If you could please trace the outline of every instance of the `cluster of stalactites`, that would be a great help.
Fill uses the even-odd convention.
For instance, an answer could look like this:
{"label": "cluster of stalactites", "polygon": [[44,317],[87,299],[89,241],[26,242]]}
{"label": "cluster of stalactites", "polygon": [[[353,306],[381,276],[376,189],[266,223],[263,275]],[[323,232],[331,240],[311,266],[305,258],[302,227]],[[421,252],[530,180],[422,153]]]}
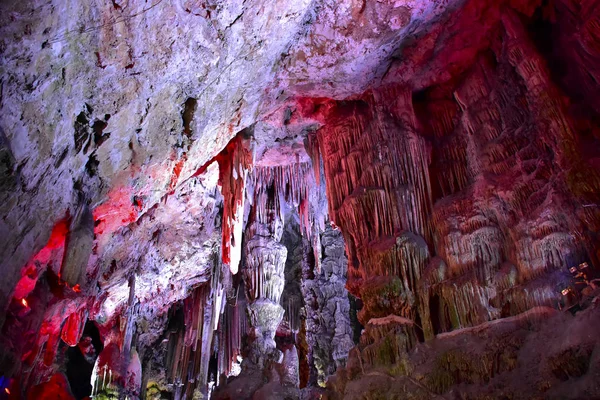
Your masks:
{"label": "cluster of stalactites", "polygon": [[191,399],[196,389],[205,390],[208,378],[209,361],[211,356],[214,332],[218,327],[220,316],[224,310],[224,289],[221,282],[220,266],[216,265],[210,284],[203,285],[195,289],[189,297],[184,300],[184,326],[171,333],[167,358],[167,378],[174,386],[175,398]]}
{"label": "cluster of stalactites", "polygon": [[[444,281],[426,285],[421,301],[423,311],[422,318],[425,331],[429,314],[437,332],[473,325],[492,319],[515,315],[538,305],[557,306],[563,301],[560,288],[567,284],[569,269],[594,253],[594,246],[586,242],[586,234],[594,224],[593,219],[577,221],[585,214],[573,215],[573,209],[581,200],[570,188],[569,178],[565,179],[564,170],[576,170],[580,155],[573,152],[578,148],[572,122],[564,108],[545,62],[531,41],[520,19],[507,9],[502,19],[504,27],[501,46],[488,53],[482,53],[465,77],[451,90],[439,89],[427,99],[427,114],[423,120],[433,134],[435,147],[431,179],[437,178],[444,199],[437,202],[432,216],[437,254],[445,261]],[[593,186],[594,174],[586,174],[585,183]]]}
{"label": "cluster of stalactites", "polygon": [[[287,165],[273,166],[256,166],[253,171],[251,177],[254,189],[258,192],[262,189],[273,186],[277,194],[277,197],[284,199],[289,204],[298,207],[301,201],[309,197],[312,181],[309,179],[312,173],[312,167],[311,163],[295,163]],[[252,198],[252,193],[248,193],[249,200]]]}
{"label": "cluster of stalactites", "polygon": [[247,329],[247,319],[245,311],[243,307],[245,307],[245,302],[240,301],[237,295],[235,298],[229,299],[221,316],[219,328],[219,342],[220,346],[218,356],[218,373],[220,377],[223,374],[229,377],[232,373],[232,368],[242,353],[242,339]]}
{"label": "cluster of stalactites", "polygon": [[94,371],[92,378],[92,391],[91,396],[94,397],[103,391],[104,393],[113,391],[116,392],[115,388],[113,386],[113,371],[107,365],[103,365],[105,366],[100,367],[98,371]]}
{"label": "cluster of stalactites", "polygon": [[310,238],[317,248],[319,237],[318,232],[323,231],[328,210],[320,203],[324,196],[321,192],[321,161],[316,136],[313,132],[306,144],[307,150],[311,155],[311,162],[299,162],[276,166],[254,166],[252,140],[244,138],[243,132],[235,137],[217,158],[219,163],[221,192],[224,198],[222,232],[222,262],[229,265],[232,274],[237,273],[240,264],[242,235],[244,227],[244,207],[246,199],[252,208],[255,221],[270,228],[271,235],[278,236],[279,222],[284,220],[285,210],[296,209],[299,216],[302,234]]}
{"label": "cluster of stalactites", "polygon": [[268,299],[275,303],[279,303],[283,292],[283,288],[285,284],[284,273],[285,262],[287,255],[287,248],[282,244],[269,237],[256,235],[248,241],[245,254],[246,266],[244,269],[244,279],[246,283],[246,290],[248,301],[254,301],[258,299]]}
{"label": "cluster of stalactites", "polygon": [[299,332],[301,324],[301,319],[302,299],[298,296],[290,296],[287,300],[285,307],[285,319],[291,331],[295,333]]}
{"label": "cluster of stalactites", "polygon": [[362,273],[349,274],[349,288],[361,286],[359,278],[372,278],[371,247],[375,244],[382,254],[377,257],[389,259],[390,263],[376,266],[379,270],[376,275],[397,274],[403,280],[412,280],[419,275],[425,261],[416,247],[414,257],[410,255],[403,256],[408,263],[401,267],[393,262],[395,246],[384,245],[391,238],[395,238],[402,231],[412,232],[428,241],[432,239],[431,228],[427,218],[432,208],[431,190],[429,178],[430,147],[426,139],[417,133],[416,117],[413,109],[411,91],[404,88],[395,87],[374,92],[366,101],[339,105],[330,123],[317,132],[320,149],[323,154],[330,214],[334,222],[340,227],[346,238],[348,257],[355,268],[362,268]]}
{"label": "cluster of stalactites", "polygon": [[[287,209],[296,209],[300,220],[301,233],[312,241],[314,248],[320,248],[320,237],[319,232],[323,232],[327,215],[327,207],[320,203],[323,197],[320,184],[321,180],[320,158],[316,144],[316,136],[312,134],[313,139],[306,144],[310,150],[312,161],[278,166],[256,166],[249,177],[247,188],[247,197],[254,208],[256,221],[264,225],[272,225],[284,220],[284,214]],[[315,258],[317,262],[317,268],[320,272],[320,255],[315,251]]]}
{"label": "cluster of stalactites", "polygon": [[169,345],[166,362],[167,369],[166,373],[168,382],[172,383],[179,398],[187,398],[185,393],[192,393],[196,387],[194,379],[200,372],[202,357],[202,339],[205,327],[205,309],[210,307],[208,301],[210,294],[210,286],[205,285],[195,289],[191,296],[184,300],[184,319],[185,326],[178,329],[170,334]]}
{"label": "cluster of stalactites", "polygon": [[[268,216],[267,207],[272,206],[279,211],[280,220],[284,219],[285,207],[298,209],[302,234],[311,237],[315,228],[321,232],[324,228],[325,213],[320,208],[318,202],[320,198],[320,160],[317,156],[312,162],[293,163],[288,165],[272,166],[256,166],[253,170],[249,180],[247,195],[250,202],[255,206],[257,221],[268,224]],[[273,190],[273,194],[266,194],[269,187]]]}

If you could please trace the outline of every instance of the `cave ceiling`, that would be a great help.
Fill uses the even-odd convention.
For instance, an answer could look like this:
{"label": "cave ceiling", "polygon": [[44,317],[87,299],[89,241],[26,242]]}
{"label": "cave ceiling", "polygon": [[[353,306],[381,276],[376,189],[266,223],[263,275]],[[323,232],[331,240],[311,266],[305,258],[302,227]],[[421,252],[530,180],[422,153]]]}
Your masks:
{"label": "cave ceiling", "polygon": [[[92,0],[4,1],[0,5],[0,309],[0,366],[6,375],[23,373],[24,387],[49,381],[58,368],[54,362],[59,342],[77,346],[87,320],[96,322],[107,349],[112,344],[128,351],[133,336],[138,349],[151,348],[174,332],[175,308],[203,309],[206,326],[221,326],[239,299],[248,309],[249,323],[264,340],[257,342],[256,365],[277,346],[272,337],[301,333],[319,352],[309,379],[321,383],[343,365],[357,339],[351,324],[367,326],[363,337],[378,337],[381,325],[399,324],[409,346],[441,333],[516,316],[540,305],[556,307],[568,282],[568,268],[578,264],[600,270],[600,2],[592,0]],[[212,339],[197,319],[198,332],[169,341],[210,354]],[[299,350],[282,352],[285,366],[304,354]],[[406,321],[418,321],[420,332],[416,337],[406,332]],[[185,368],[172,362],[165,372],[180,376]],[[221,351],[234,358],[239,346],[229,343]],[[318,343],[319,332],[329,332],[332,344]],[[312,304],[320,316],[309,315],[302,305]],[[208,372],[199,367],[205,383]]]}

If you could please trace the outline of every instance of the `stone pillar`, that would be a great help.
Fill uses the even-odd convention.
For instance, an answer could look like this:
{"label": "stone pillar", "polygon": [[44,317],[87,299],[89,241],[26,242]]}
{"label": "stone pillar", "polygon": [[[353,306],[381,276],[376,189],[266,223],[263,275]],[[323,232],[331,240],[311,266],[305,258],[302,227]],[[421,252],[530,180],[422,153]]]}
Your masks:
{"label": "stone pillar", "polygon": [[[352,328],[350,320],[350,305],[346,288],[347,261],[344,250],[344,241],[340,232],[332,228],[328,223],[321,237],[322,248],[317,249],[319,253],[323,252],[323,259],[321,273],[317,272],[315,266],[307,261],[304,263],[302,289],[306,304],[306,337],[311,353],[311,359],[314,370],[313,374],[314,384],[325,387],[326,380],[329,376],[334,374],[337,368],[345,365],[349,350],[355,345],[352,339]],[[308,249],[307,253],[312,253],[312,249]]]}
{"label": "stone pillar", "polygon": [[250,324],[253,330],[254,341],[252,347],[250,358],[256,364],[263,366],[268,359],[279,361],[281,354],[277,351],[274,339],[276,331],[284,316],[284,308],[280,305],[280,301],[285,282],[284,274],[287,251],[286,247],[280,243],[283,223],[278,213],[271,209],[264,213],[258,212],[255,207],[254,214],[254,220],[246,231],[248,239],[245,248],[245,267],[243,271],[246,287]]}

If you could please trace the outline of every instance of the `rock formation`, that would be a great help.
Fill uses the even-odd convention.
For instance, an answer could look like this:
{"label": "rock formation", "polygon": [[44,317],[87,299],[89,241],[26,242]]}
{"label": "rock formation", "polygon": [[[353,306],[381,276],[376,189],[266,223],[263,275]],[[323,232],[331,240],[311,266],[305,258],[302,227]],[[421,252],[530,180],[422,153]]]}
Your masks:
{"label": "rock formation", "polygon": [[111,398],[147,399],[478,398],[599,398],[598,324],[600,243],[600,0],[366,0],[234,1],[210,0],[33,1],[0,3],[0,289],[0,399]]}
{"label": "rock formation", "polygon": [[323,248],[322,270],[319,274],[309,262],[305,263],[303,272],[302,291],[307,305],[305,309],[306,315],[306,333],[315,371],[312,371],[318,385],[324,386],[328,376],[332,375],[338,366],[344,366],[350,349],[354,346],[350,318],[350,305],[347,292],[345,288],[346,278],[346,260],[343,240],[339,231],[333,230],[329,224],[322,235],[321,243]]}

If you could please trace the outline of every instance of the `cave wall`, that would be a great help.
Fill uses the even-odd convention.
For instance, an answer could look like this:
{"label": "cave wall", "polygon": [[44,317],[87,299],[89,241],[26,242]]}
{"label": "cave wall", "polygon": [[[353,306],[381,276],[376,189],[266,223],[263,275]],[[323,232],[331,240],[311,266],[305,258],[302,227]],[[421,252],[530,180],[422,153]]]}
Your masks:
{"label": "cave wall", "polygon": [[[576,130],[582,115],[573,115],[560,85],[554,82],[546,58],[541,54],[527,29],[536,19],[506,7],[487,26],[491,25],[485,45],[451,79],[414,91],[410,82],[385,85],[365,93],[355,101],[302,100],[302,112],[321,120],[324,126],[317,133],[324,164],[331,218],[345,235],[349,261],[349,290],[363,300],[362,322],[390,313],[422,321],[425,336],[523,312],[536,305],[557,306],[562,300],[561,290],[570,284],[569,268],[589,261],[591,268],[598,269],[597,200],[598,170],[585,147],[590,144],[589,132]],[[429,300],[436,301],[433,317]]]}
{"label": "cave wall", "polygon": [[[599,251],[597,234],[599,170],[589,148],[598,149],[596,111],[582,105],[565,83],[590,65],[580,61],[583,50],[577,45],[570,52],[582,52],[565,63],[574,75],[556,77],[553,62],[533,33],[540,23],[540,13],[572,7],[570,25],[586,26],[588,16],[582,17],[577,10],[598,8],[590,3],[580,5],[553,3],[536,12],[502,6],[494,18],[480,14],[476,24],[485,19],[488,35],[478,49],[448,65],[454,73],[429,81],[393,82],[346,101],[310,100],[303,111],[320,119],[324,125],[317,133],[325,168],[330,214],[346,238],[349,261],[349,290],[363,300],[362,323],[367,326],[356,354],[352,352],[355,364],[340,374],[342,383],[351,374],[352,386],[340,387],[332,381],[331,399],[342,393],[381,393],[407,394],[388,379],[388,390],[377,386],[377,367],[388,366],[386,374],[412,376],[406,358],[421,334],[427,339],[443,332],[484,324],[488,321],[515,316],[540,306],[562,309],[573,306],[572,296],[581,297],[570,268],[585,270],[588,277],[597,275]],[[409,385],[424,398],[447,392],[456,381],[432,389],[427,380],[436,372],[429,370],[424,380],[409,378]],[[441,61],[452,62],[442,48],[428,63],[437,67]],[[558,381],[549,378],[548,387],[536,387],[541,394]],[[597,387],[588,381],[581,385],[596,394]],[[585,379],[593,379],[595,368],[591,367]],[[598,53],[587,46],[586,58]],[[492,390],[495,396],[503,392],[499,386]],[[568,353],[586,345],[577,343]],[[464,389],[463,396],[478,396]],[[444,37],[444,30],[433,34]]]}
{"label": "cave wall", "polygon": [[[71,350],[80,348],[87,366],[94,366],[94,393],[143,397],[148,385],[154,397],[192,398],[218,385],[223,399],[244,389],[249,395],[309,396],[338,370],[327,395],[367,391],[378,373],[402,375],[401,383],[425,398],[450,391],[454,385],[477,384],[514,369],[515,354],[494,352],[481,343],[505,334],[497,346],[527,347],[528,340],[556,340],[546,319],[589,332],[595,328],[592,309],[572,320],[546,310],[591,307],[591,291],[583,295],[569,267],[585,268],[586,279],[596,277],[600,266],[600,148],[598,80],[600,2],[592,0],[407,2],[340,2],[327,1],[268,4],[212,1],[79,3],[3,2],[0,47],[0,216],[2,279],[0,286],[0,369],[21,392],[68,391]],[[569,346],[552,348],[535,395],[556,387],[566,394],[574,376],[592,391],[596,344],[578,336]],[[463,366],[473,361],[461,354],[446,354],[454,333],[476,344],[482,357],[503,357],[505,364],[472,370]],[[104,347],[92,355],[85,326],[96,327]],[[536,316],[535,328],[521,329],[523,313]],[[435,347],[420,358],[413,354],[423,340]],[[366,327],[354,350],[352,336],[359,322]],[[507,319],[511,332],[485,328]],[[468,328],[477,326],[486,331],[482,340]],[[402,391],[384,378],[381,383],[391,391]]]}
{"label": "cave wall", "polygon": [[[1,255],[6,276],[0,287],[0,304],[4,310],[10,300],[22,266],[46,244],[53,226],[77,209],[79,193],[93,208],[99,242],[109,241],[115,231],[134,222],[221,151],[240,129],[250,125],[260,103],[261,90],[273,76],[264,71],[277,62],[279,55],[302,26],[308,2],[283,3],[277,8],[266,8],[260,16],[248,11],[243,2],[211,3],[207,9],[197,2],[95,2],[87,3],[10,1],[2,3],[2,116],[1,133],[7,176],[3,176],[1,237],[6,238]],[[238,92],[238,84],[248,87]],[[278,20],[279,12],[288,16]]]}

